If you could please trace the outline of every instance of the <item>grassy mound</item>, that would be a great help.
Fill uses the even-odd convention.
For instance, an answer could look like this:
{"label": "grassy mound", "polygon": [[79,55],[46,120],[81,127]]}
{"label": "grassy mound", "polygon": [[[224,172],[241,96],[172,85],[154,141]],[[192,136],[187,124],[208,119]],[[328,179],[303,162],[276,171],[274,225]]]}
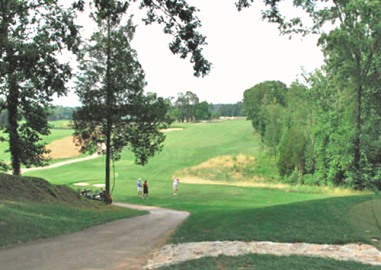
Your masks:
{"label": "grassy mound", "polygon": [[0,175],[0,199],[15,200],[24,200],[38,202],[60,202],[72,204],[75,204],[81,201],[80,195],[68,187],[63,185],[52,185],[47,181],[41,178],[29,177],[20,177],[4,174]]}
{"label": "grassy mound", "polygon": [[85,199],[79,196],[75,191],[64,185],[53,185],[41,178],[27,177],[18,177],[10,175],[2,174],[0,178],[0,247],[5,247],[27,242],[32,240],[50,237],[78,231],[99,224],[115,220],[144,214],[145,212],[109,205],[96,201]]}

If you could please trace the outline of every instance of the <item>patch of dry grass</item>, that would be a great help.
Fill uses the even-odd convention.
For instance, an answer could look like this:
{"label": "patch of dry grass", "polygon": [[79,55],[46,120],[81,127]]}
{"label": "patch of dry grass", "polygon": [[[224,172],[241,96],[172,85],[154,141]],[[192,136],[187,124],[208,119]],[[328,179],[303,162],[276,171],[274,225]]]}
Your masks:
{"label": "patch of dry grass", "polygon": [[53,159],[68,158],[72,158],[81,155],[79,147],[75,145],[72,135],[67,137],[51,142],[53,143],[48,144],[46,148],[52,152],[49,153],[49,157]]}
{"label": "patch of dry grass", "polygon": [[290,187],[289,185],[285,184],[268,183],[256,181],[238,181],[234,182],[222,181],[209,180],[195,177],[187,176],[185,178],[181,178],[181,183],[188,184],[196,184],[217,185],[235,186],[240,187],[260,187],[267,188],[282,189],[286,189]]}
{"label": "patch of dry grass", "polygon": [[266,180],[257,174],[255,170],[257,163],[255,157],[242,154],[234,156],[230,155],[226,155],[213,158],[195,166],[186,169],[178,173],[178,174],[190,179],[205,179],[217,181],[232,182],[236,183],[239,182],[262,182]]}
{"label": "patch of dry grass", "polygon": [[277,182],[271,179],[261,176],[257,169],[258,164],[255,157],[242,154],[234,156],[230,155],[226,155],[213,158],[195,166],[188,168],[176,173],[176,175],[180,178],[182,183],[187,184],[223,185],[241,187],[257,187],[283,190],[287,192],[321,193],[332,194],[336,196],[360,195],[364,192],[357,192],[347,189],[330,187],[308,186],[291,185]]}

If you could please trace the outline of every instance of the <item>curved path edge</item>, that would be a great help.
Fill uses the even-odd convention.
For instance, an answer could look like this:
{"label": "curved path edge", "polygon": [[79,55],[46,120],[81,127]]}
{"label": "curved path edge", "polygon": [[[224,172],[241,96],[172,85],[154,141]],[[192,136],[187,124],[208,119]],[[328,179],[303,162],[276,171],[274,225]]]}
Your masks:
{"label": "curved path edge", "polygon": [[59,162],[45,166],[41,167],[39,167],[25,168],[21,169],[21,173],[23,173],[33,171],[44,170],[48,169],[55,168],[66,165],[79,162],[90,160],[97,158],[101,156],[96,153],[89,156],[79,158],[71,159],[64,161]]}
{"label": "curved path edge", "polygon": [[169,237],[179,225],[188,217],[189,213],[156,207],[129,204],[115,203],[115,205],[149,211],[148,215],[139,216],[115,221],[93,227],[74,233],[32,242],[0,251],[0,261],[1,269],[14,270],[49,270],[53,269],[58,270],[84,270],[90,269],[94,270],[101,269],[116,270],[143,269],[151,255],[152,251],[160,247],[166,243]]}
{"label": "curved path edge", "polygon": [[265,254],[282,256],[297,255],[330,258],[338,260],[351,261],[367,264],[376,265],[381,265],[381,252],[376,248],[372,246],[364,244],[353,244],[339,245],[319,244],[297,243],[279,243],[263,241],[264,242],[217,241],[215,242],[197,242],[185,243],[176,245],[172,244],[163,246],[160,250],[157,250],[153,257],[144,268],[147,269],[155,269],[163,266],[167,266],[184,262],[189,260],[198,259],[204,257],[217,257],[221,255],[232,256],[236,256],[250,254]]}

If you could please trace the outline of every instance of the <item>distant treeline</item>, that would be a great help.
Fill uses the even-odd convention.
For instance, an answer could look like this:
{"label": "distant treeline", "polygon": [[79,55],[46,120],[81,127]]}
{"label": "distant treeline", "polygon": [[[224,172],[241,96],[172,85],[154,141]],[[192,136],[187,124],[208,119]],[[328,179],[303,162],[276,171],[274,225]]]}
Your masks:
{"label": "distant treeline", "polygon": [[[198,103],[192,104],[185,103],[171,104],[169,105],[168,114],[172,114],[173,120],[186,121],[193,117],[194,121],[198,121],[214,119],[221,117],[237,117],[244,116],[242,108],[242,101],[234,104],[213,104],[205,102]],[[48,119],[49,121],[64,120],[72,120],[73,112],[77,109],[74,107],[56,106],[48,109],[49,113]],[[0,113],[0,125],[6,125],[8,121],[8,113],[6,109]]]}
{"label": "distant treeline", "polygon": [[180,92],[176,99],[172,98],[167,98],[167,103],[169,107],[168,114],[170,118],[174,121],[185,122],[196,122],[209,120],[214,119],[221,117],[235,117],[244,116],[242,108],[244,107],[241,101],[235,104],[212,104],[205,101],[200,102],[199,98],[194,92],[188,91],[184,93]]}
{"label": "distant treeline", "polygon": [[51,110],[50,108],[50,113],[48,117],[49,122],[50,121],[63,120],[72,120],[72,115],[76,108],[74,107],[55,106]]}
{"label": "distant treeline", "polygon": [[[48,121],[65,120],[72,120],[72,115],[76,108],[72,107],[56,106],[55,107],[47,109],[48,113]],[[0,125],[5,126],[7,125],[8,121],[8,112],[5,108],[0,114]]]}
{"label": "distant treeline", "polygon": [[212,113],[216,118],[219,117],[240,117],[245,116],[245,115],[242,108],[243,108],[243,104],[242,102],[238,102],[234,104],[210,104],[210,109]]}

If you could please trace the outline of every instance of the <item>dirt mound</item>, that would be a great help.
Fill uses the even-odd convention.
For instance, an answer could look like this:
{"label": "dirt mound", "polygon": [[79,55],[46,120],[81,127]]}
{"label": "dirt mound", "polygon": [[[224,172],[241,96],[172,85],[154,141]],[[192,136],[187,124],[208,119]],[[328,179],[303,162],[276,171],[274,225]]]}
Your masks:
{"label": "dirt mound", "polygon": [[50,158],[54,159],[65,158],[71,158],[76,157],[80,155],[80,148],[77,146],[75,144],[72,136],[69,136],[59,140],[56,140],[47,145],[47,150],[48,148],[51,152],[49,154]]}
{"label": "dirt mound", "polygon": [[37,201],[42,202],[55,202],[55,201],[71,203],[80,202],[80,198],[78,194],[73,190],[66,186],[62,185],[53,185],[45,180],[40,178],[28,177],[19,177],[6,174],[0,174],[0,199],[17,200]]}

